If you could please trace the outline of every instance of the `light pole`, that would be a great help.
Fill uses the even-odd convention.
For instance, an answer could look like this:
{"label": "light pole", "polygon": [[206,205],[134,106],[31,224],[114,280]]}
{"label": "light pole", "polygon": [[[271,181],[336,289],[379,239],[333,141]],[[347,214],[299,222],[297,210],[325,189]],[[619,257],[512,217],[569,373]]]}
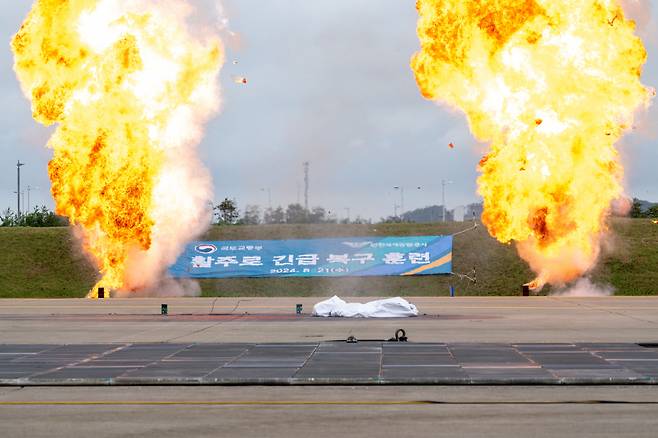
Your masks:
{"label": "light pole", "polygon": [[20,219],[21,213],[21,199],[20,180],[20,168],[25,165],[25,163],[21,163],[19,159],[17,162],[17,214]]}
{"label": "light pole", "polygon": [[402,186],[394,186],[393,188],[400,191],[400,215],[401,217],[404,213],[404,187]]}
{"label": "light pole", "polygon": [[268,196],[268,207],[271,211],[272,207],[271,196],[271,190],[268,186],[268,188],[261,188],[260,190],[264,192],[266,191]]}
{"label": "light pole", "polygon": [[39,190],[39,187],[32,187],[29,185],[28,184],[27,191],[27,210],[28,212],[31,211],[30,192],[33,190]]}
{"label": "light pole", "polygon": [[[394,206],[395,215],[397,218],[397,207],[401,208],[400,209],[400,215],[402,216],[404,213],[404,187],[402,186],[394,186],[393,189],[401,191],[400,192],[400,202],[399,206],[395,203]],[[418,190],[422,190],[422,186],[417,186],[416,189]]]}
{"label": "light pole", "polygon": [[445,192],[445,186],[449,184],[452,184],[452,181],[448,180],[442,179],[442,222],[446,222],[446,213]]}

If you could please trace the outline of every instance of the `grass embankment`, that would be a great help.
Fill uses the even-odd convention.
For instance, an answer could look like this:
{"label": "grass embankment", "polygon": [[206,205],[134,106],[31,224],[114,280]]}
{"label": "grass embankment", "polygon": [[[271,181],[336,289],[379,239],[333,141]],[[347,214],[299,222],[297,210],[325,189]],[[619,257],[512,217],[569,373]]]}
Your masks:
{"label": "grass embankment", "polygon": [[0,298],[36,298],[83,297],[93,284],[97,274],[79,247],[69,228],[0,228]]}
{"label": "grass embankment", "polygon": [[[395,296],[447,295],[451,284],[455,286],[458,295],[517,295],[521,284],[532,279],[533,275],[523,261],[519,259],[513,246],[498,243],[481,227],[458,236],[454,240],[453,272],[466,274],[475,267],[477,271],[477,284],[447,276],[383,277],[228,279],[199,281],[205,296],[326,296],[334,294],[346,296]],[[23,228],[0,229],[0,297],[83,297],[96,280],[94,270],[78,249],[68,228],[37,229]],[[612,284],[617,294],[630,295],[658,294],[658,226],[648,220],[632,219],[617,219],[613,221],[614,235],[607,243],[602,261],[592,274],[594,283]],[[203,237],[209,240],[275,239],[325,237],[430,235],[437,234],[452,234],[468,227],[468,223],[442,224],[315,225],[285,225],[214,227]]]}

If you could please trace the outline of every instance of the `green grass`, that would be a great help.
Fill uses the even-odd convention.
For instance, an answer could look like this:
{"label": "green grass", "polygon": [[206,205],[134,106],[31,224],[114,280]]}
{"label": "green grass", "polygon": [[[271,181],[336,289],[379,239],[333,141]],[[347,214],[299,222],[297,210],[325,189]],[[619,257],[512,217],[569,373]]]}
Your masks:
{"label": "green grass", "polygon": [[80,250],[69,228],[0,228],[0,297],[4,298],[83,297],[94,284],[95,272],[85,255]]}
{"label": "green grass", "polygon": [[[474,266],[477,271],[477,284],[451,276],[308,278],[253,278],[200,280],[203,296],[326,296],[334,294],[346,296],[447,296],[450,285],[455,285],[458,295],[518,295],[521,284],[532,279],[533,275],[523,261],[519,259],[513,246],[497,243],[481,225],[475,230],[456,236],[454,242],[453,272],[468,273]],[[81,254],[68,228],[0,228],[0,297],[83,297],[98,277],[87,259]],[[592,274],[593,282],[610,284],[617,290],[616,294],[631,295],[658,294],[658,226],[648,220],[634,219],[616,219],[613,223],[614,234],[607,242],[601,262]],[[441,224],[317,225],[281,225],[214,227],[203,237],[209,240],[279,239],[322,237],[385,236],[452,234],[470,225],[449,223]]]}
{"label": "green grass", "polygon": [[616,295],[653,295],[658,294],[658,225],[647,219],[617,219],[614,223],[614,233],[606,244],[602,261],[593,273],[593,278],[602,283],[614,285]]}

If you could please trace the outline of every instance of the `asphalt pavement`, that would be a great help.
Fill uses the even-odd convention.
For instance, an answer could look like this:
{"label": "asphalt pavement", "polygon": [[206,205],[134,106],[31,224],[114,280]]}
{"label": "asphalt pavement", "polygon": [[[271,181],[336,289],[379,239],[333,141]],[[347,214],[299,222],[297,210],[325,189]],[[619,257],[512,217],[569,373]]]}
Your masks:
{"label": "asphalt pavement", "polygon": [[[0,343],[34,343],[67,344],[159,342],[236,342],[251,343],[323,341],[345,339],[350,335],[362,339],[389,339],[398,328],[404,328],[411,342],[557,343],[564,342],[658,342],[658,297],[612,297],[590,298],[540,297],[408,297],[409,301],[417,305],[422,316],[413,318],[375,319],[314,318],[310,316],[313,305],[324,298],[166,298],[91,300],[85,299],[23,300],[0,299]],[[303,315],[296,315],[296,304],[303,304]],[[161,315],[161,304],[167,303],[168,315]],[[359,297],[359,302],[376,298]]]}
{"label": "asphalt pavement", "polygon": [[306,436],[321,437],[403,437],[407,436],[438,437],[575,437],[616,438],[624,436],[654,438],[658,429],[658,388],[651,386],[570,386],[456,387],[434,386],[338,387],[334,386],[304,387],[160,387],[98,387],[0,388],[0,421],[2,436],[39,438],[88,436],[101,437],[278,437]]}

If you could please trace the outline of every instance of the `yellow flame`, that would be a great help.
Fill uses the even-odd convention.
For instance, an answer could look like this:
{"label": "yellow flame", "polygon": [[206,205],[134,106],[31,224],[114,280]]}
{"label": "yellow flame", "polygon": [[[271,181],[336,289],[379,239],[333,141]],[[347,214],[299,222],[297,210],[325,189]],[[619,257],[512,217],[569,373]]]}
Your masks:
{"label": "yellow flame", "polygon": [[[198,141],[198,125],[218,108],[217,75],[223,59],[220,41],[215,38],[198,39],[190,35],[183,20],[189,12],[182,1],[172,0],[157,2],[114,0],[37,0],[21,28],[12,41],[16,72],[25,95],[32,101],[33,118],[44,125],[59,125],[47,145],[54,150],[49,172],[57,212],[83,228],[85,248],[97,262],[102,278],[98,284],[106,288],[129,290],[145,286],[149,280],[128,277],[127,267],[131,257],[138,258],[154,249],[154,234],[165,215],[164,197],[157,194],[165,189],[176,191],[176,183],[171,181],[176,158],[185,147]],[[182,227],[189,219],[182,209],[179,217]],[[161,274],[167,266],[159,266],[154,269]],[[178,181],[179,187],[185,187],[184,181]]]}
{"label": "yellow flame", "polygon": [[445,102],[464,111],[475,138],[491,143],[490,151],[480,162],[479,192],[484,200],[483,220],[491,235],[503,242],[516,241],[519,253],[537,274],[532,286],[571,281],[594,267],[600,250],[600,239],[605,230],[611,202],[622,194],[623,169],[614,145],[632,123],[634,109],[648,103],[653,92],[640,83],[641,69],[647,58],[641,41],[634,33],[634,23],[626,19],[617,0],[490,0],[472,1],[450,0],[418,0],[418,32],[421,48],[410,61],[423,97]]}

